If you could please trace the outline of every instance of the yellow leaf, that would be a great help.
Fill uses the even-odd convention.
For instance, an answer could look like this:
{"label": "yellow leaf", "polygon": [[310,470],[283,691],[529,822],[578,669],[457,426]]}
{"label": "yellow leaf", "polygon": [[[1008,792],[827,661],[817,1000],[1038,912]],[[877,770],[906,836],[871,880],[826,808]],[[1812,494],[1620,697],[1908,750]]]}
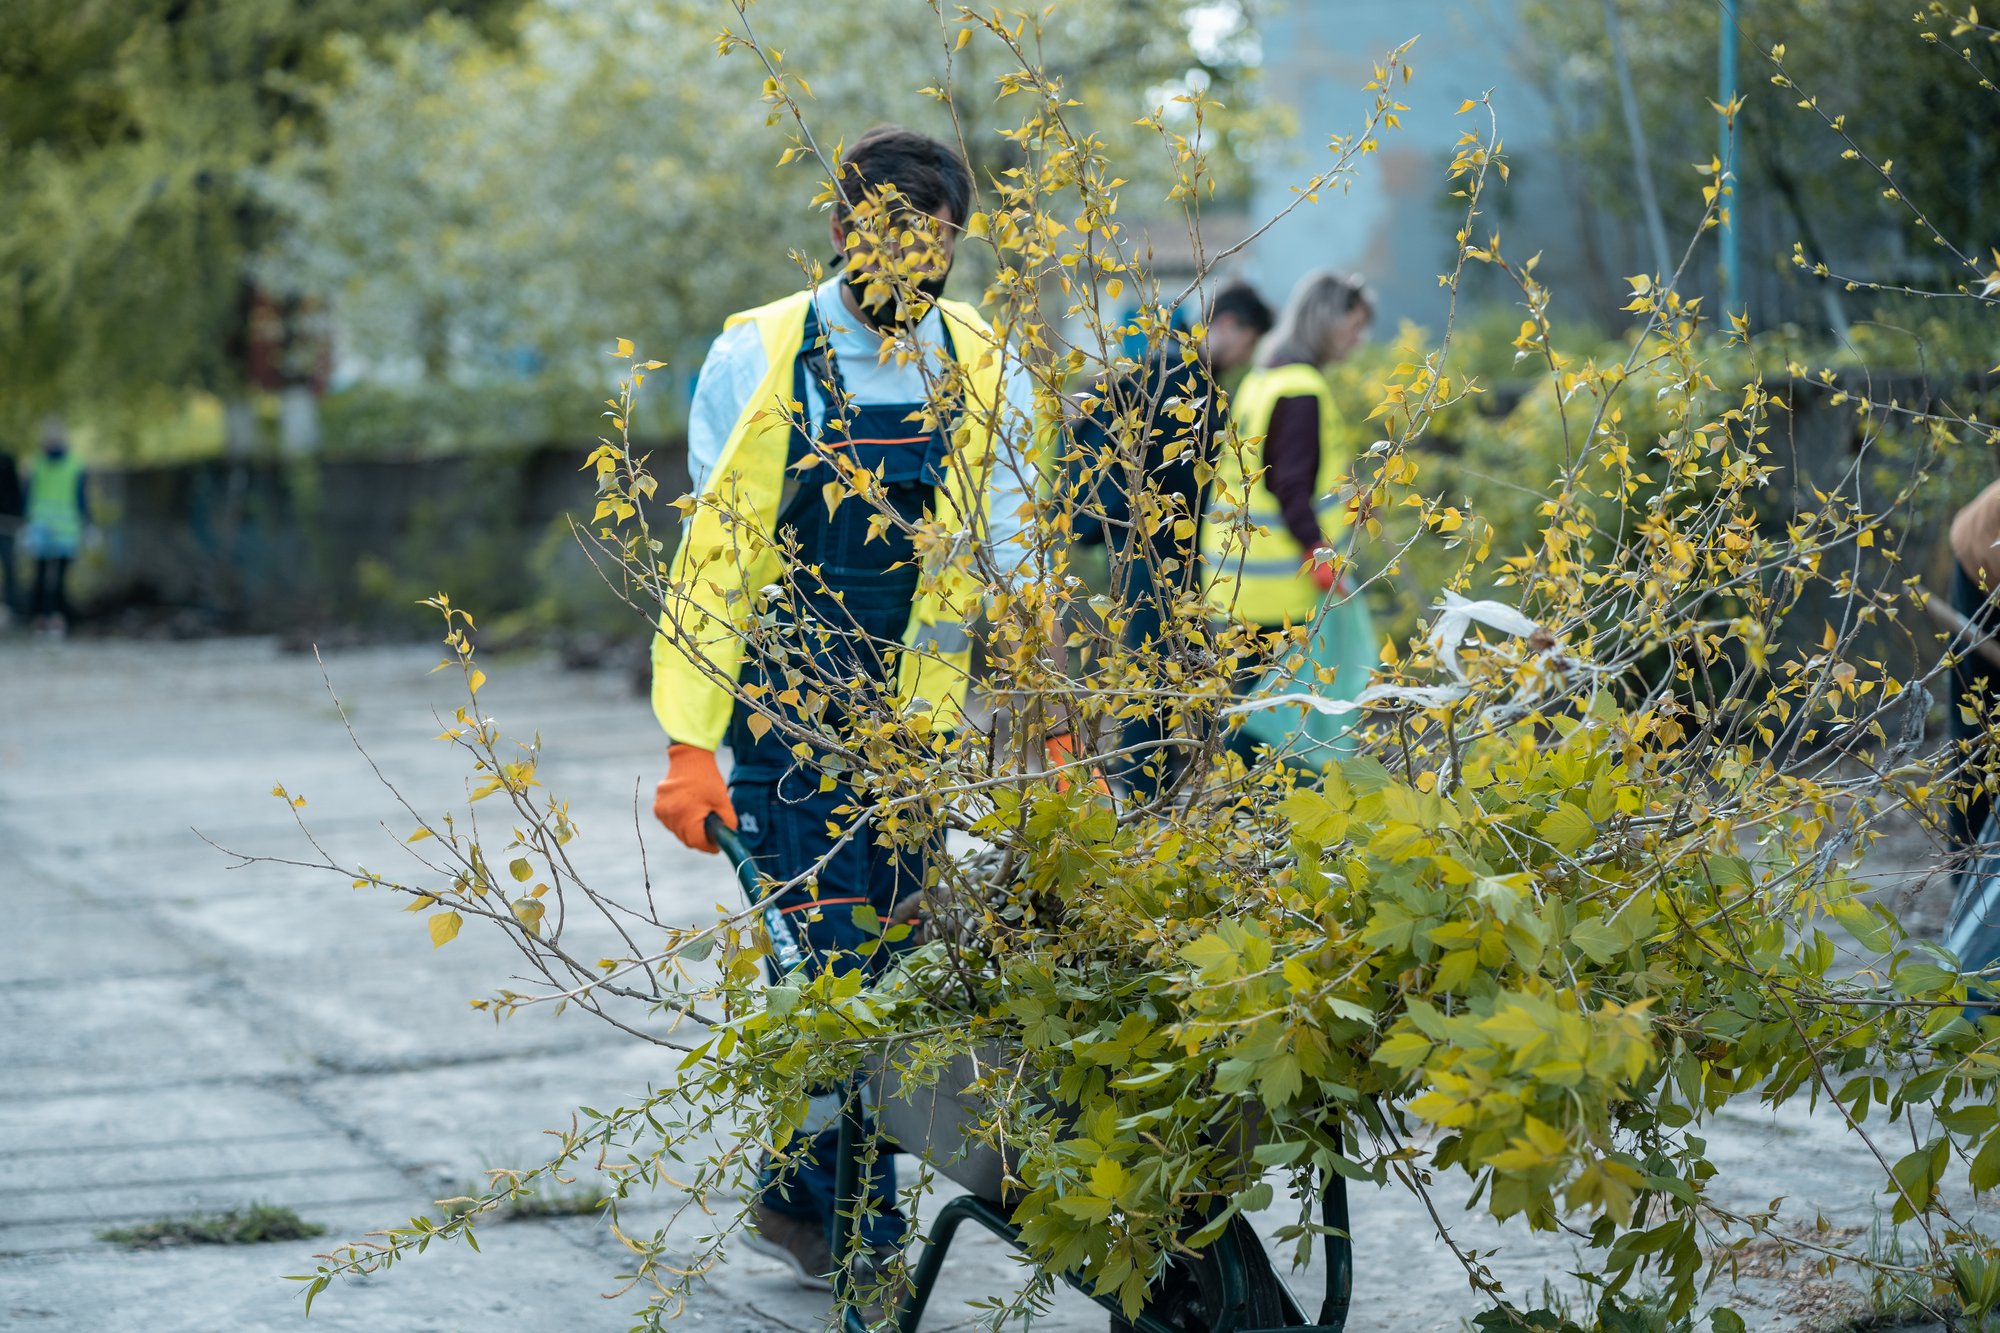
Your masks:
{"label": "yellow leaf", "polygon": [[537,933],[545,910],[543,903],[530,899],[517,901],[513,907],[514,914],[529,931]]}
{"label": "yellow leaf", "polygon": [[431,916],[428,921],[428,929],[435,949],[455,938],[462,925],[462,917],[456,911],[448,911]]}
{"label": "yellow leaf", "polygon": [[1114,278],[1108,281],[1106,285],[1106,292],[1108,297],[1113,300],[1117,299],[1122,291],[1122,281]]}
{"label": "yellow leaf", "polygon": [[433,836],[429,829],[420,828],[407,839],[405,843],[413,843]]}
{"label": "yellow leaf", "polygon": [[615,355],[621,358],[628,358],[633,354],[634,346],[632,341],[622,337],[617,339],[616,344],[617,349]]}
{"label": "yellow leaf", "polygon": [[511,876],[518,882],[524,882],[532,876],[533,869],[529,861],[524,858],[516,858],[510,864],[509,868]]}
{"label": "yellow leaf", "polygon": [[1475,100],[1471,99],[1464,100],[1455,114],[1462,114],[1467,111],[1472,110],[1477,104]]}
{"label": "yellow leaf", "polygon": [[974,213],[967,221],[965,230],[968,236],[979,237],[987,236],[989,231],[989,220],[988,215],[981,213]]}
{"label": "yellow leaf", "polygon": [[970,28],[962,28],[956,40],[954,50],[961,50],[969,43],[972,34]]}
{"label": "yellow leaf", "polygon": [[475,668],[468,677],[468,689],[475,693],[482,687],[486,680],[485,673]]}
{"label": "yellow leaf", "polygon": [[761,713],[751,712],[746,720],[747,725],[753,735],[754,739],[760,741],[771,728],[772,724],[770,720]]}

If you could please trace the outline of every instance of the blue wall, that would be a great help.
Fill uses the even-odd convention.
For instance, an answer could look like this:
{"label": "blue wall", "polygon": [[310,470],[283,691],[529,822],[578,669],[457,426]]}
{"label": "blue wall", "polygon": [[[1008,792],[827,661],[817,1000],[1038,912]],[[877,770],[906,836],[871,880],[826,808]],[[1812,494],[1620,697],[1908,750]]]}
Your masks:
{"label": "blue wall", "polygon": [[1242,271],[1275,303],[1281,302],[1301,275],[1320,265],[1360,273],[1376,291],[1381,306],[1378,336],[1406,317],[1437,330],[1445,318],[1447,298],[1436,279],[1451,263],[1453,223],[1441,206],[1448,192],[1443,171],[1453,143],[1484,110],[1456,115],[1460,103],[1492,89],[1513,180],[1475,234],[1482,240],[1498,225],[1509,258],[1545,252],[1537,276],[1569,284],[1577,275],[1576,210],[1559,187],[1557,166],[1541,148],[1550,134],[1546,99],[1519,73],[1522,41],[1511,0],[1284,0],[1262,15],[1265,99],[1289,106],[1297,117],[1296,134],[1282,147],[1266,148],[1257,165],[1251,217],[1261,222],[1296,198],[1289,187],[1332,165],[1327,139],[1358,130],[1374,96],[1363,88],[1387,51],[1414,36],[1420,39],[1406,56],[1416,72],[1411,84],[1398,84],[1398,100],[1408,105],[1400,130],[1388,130],[1347,191],[1323,191],[1317,203],[1306,203],[1257,242]]}

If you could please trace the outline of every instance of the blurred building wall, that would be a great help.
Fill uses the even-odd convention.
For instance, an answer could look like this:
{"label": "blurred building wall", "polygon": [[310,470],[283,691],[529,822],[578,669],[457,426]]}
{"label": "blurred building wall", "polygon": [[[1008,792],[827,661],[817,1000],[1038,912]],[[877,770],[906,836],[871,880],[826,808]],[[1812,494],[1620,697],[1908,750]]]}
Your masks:
{"label": "blurred building wall", "polygon": [[[1262,16],[1265,98],[1291,107],[1298,124],[1290,141],[1265,147],[1257,164],[1251,218],[1265,220],[1297,199],[1291,188],[1332,165],[1329,137],[1354,133],[1361,127],[1374,95],[1363,88],[1388,52],[1412,37],[1420,38],[1406,55],[1416,74],[1395,93],[1407,107],[1400,130],[1384,130],[1347,192],[1332,188],[1299,208],[1259,240],[1243,271],[1276,304],[1282,302],[1300,276],[1321,265],[1361,274],[1379,296],[1382,331],[1407,318],[1437,330],[1445,319],[1448,297],[1437,278],[1452,265],[1453,235],[1463,201],[1451,200],[1444,172],[1455,140],[1469,128],[1489,132],[1483,109],[1456,115],[1458,106],[1491,90],[1513,182],[1497,188],[1474,235],[1483,243],[1497,227],[1509,258],[1543,255],[1536,277],[1554,282],[1564,302],[1594,303],[1605,294],[1603,264],[1594,261],[1579,207],[1563,185],[1561,163],[1544,146],[1551,135],[1548,102],[1519,72],[1516,0],[1284,0]],[[1485,272],[1475,274],[1468,296],[1507,299],[1506,289]]]}

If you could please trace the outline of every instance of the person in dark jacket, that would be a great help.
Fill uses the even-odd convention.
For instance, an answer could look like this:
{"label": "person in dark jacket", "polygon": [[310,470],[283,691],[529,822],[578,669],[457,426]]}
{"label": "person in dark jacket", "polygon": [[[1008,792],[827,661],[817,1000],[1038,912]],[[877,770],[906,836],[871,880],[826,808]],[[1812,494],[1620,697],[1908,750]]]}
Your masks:
{"label": "person in dark jacket", "polygon": [[10,453],[0,463],[0,627],[4,627],[19,610],[15,558],[16,535],[23,524],[25,499],[18,468]]}
{"label": "person in dark jacket", "polygon": [[[1143,371],[1094,387],[1095,406],[1074,424],[1071,478],[1081,486],[1081,508],[1102,513],[1079,513],[1073,528],[1080,544],[1105,543],[1116,575],[1111,594],[1124,624],[1122,643],[1129,652],[1140,652],[1162,640],[1167,622],[1162,608],[1199,587],[1198,541],[1187,526],[1176,532],[1176,523],[1197,524],[1203,509],[1203,487],[1196,468],[1213,462],[1218,380],[1249,364],[1260,339],[1272,329],[1273,313],[1250,286],[1235,283],[1216,294],[1193,362],[1184,361],[1176,348],[1150,358]],[[1176,766],[1164,743],[1168,728],[1164,714],[1129,719],[1120,738],[1120,748],[1147,747],[1115,764],[1112,773],[1136,794],[1149,798],[1167,785]],[[1103,466],[1105,451],[1116,453],[1121,429],[1145,440],[1140,472],[1150,490],[1173,505],[1174,513],[1143,543],[1137,536],[1128,486],[1131,468],[1118,460]]]}

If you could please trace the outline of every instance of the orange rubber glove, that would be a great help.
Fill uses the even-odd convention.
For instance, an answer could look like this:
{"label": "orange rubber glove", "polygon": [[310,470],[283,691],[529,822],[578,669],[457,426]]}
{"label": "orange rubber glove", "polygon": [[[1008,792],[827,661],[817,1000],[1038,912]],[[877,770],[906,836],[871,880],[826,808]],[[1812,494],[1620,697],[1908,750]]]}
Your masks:
{"label": "orange rubber glove", "polygon": [[[1076,747],[1073,733],[1048,738],[1045,745],[1045,763],[1051,768],[1072,763],[1076,760]],[[1092,772],[1094,783],[1101,793],[1108,796],[1111,792],[1108,781],[1102,773]],[[1067,793],[1071,785],[1069,779],[1060,774],[1055,774],[1057,792]]]}
{"label": "orange rubber glove", "polygon": [[1331,591],[1336,581],[1335,567],[1331,562],[1336,554],[1330,545],[1322,544],[1306,555],[1302,563],[1308,566],[1312,577],[1317,587],[1323,592]]}
{"label": "orange rubber glove", "polygon": [[657,819],[688,847],[713,855],[719,851],[704,832],[703,823],[710,813],[718,814],[729,828],[736,829],[739,823],[712,751],[677,742],[669,747],[669,772],[657,785],[653,810]]}

